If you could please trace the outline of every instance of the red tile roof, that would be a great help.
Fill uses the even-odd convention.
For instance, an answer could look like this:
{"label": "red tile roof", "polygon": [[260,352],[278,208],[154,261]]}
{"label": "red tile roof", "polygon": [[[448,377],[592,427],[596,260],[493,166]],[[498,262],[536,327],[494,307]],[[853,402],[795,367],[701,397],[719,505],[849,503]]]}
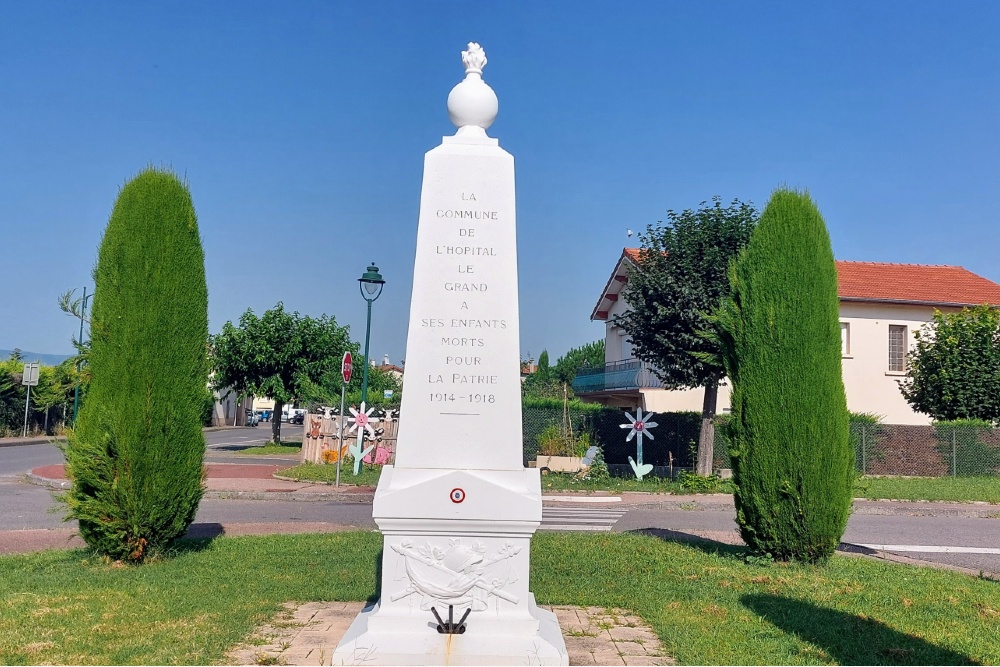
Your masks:
{"label": "red tile roof", "polygon": [[[894,303],[940,306],[971,306],[986,303],[1000,307],[1000,285],[958,266],[862,262],[837,260],[836,265],[838,276],[838,295],[842,301]],[[591,315],[591,320],[607,320],[609,307],[616,301],[625,281],[631,264],[639,262],[641,249],[637,248],[625,248]]]}
{"label": "red tile roof", "polygon": [[836,261],[838,276],[838,293],[841,300],[944,305],[977,305],[985,303],[1000,307],[1000,285],[958,266],[902,264],[846,261]]}

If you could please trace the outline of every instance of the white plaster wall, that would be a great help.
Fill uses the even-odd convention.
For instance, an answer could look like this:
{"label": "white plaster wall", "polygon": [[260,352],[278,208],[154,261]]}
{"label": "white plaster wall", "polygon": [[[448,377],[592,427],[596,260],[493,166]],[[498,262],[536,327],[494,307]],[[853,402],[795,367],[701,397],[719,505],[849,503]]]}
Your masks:
{"label": "white plaster wall", "polygon": [[212,426],[221,426],[246,425],[245,409],[250,408],[253,399],[249,397],[238,403],[236,394],[229,390],[225,389],[214,393],[216,400],[213,410],[212,421]]}
{"label": "white plaster wall", "polygon": [[[669,390],[659,389],[647,389],[641,390],[644,405],[642,409],[654,412],[669,412],[688,411],[701,413],[704,400],[704,388],[696,389]],[[719,387],[716,410],[719,415],[730,410],[730,387],[726,384]]]}
{"label": "white plaster wall", "polygon": [[[906,402],[898,388],[898,381],[904,378],[906,373],[889,372],[888,341],[890,324],[907,326],[908,348],[912,350],[915,345],[914,333],[923,325],[933,320],[934,308],[927,306],[841,302],[840,321],[849,325],[849,349],[842,359],[843,375],[849,410],[857,412],[872,412],[882,416],[884,423],[901,424],[927,424],[932,421],[929,416],[914,412]],[[940,309],[950,313],[958,309]]]}
{"label": "white plaster wall", "polygon": [[621,328],[614,325],[613,321],[616,316],[626,313],[629,309],[624,300],[620,299],[608,310],[608,320],[606,324],[605,359],[608,364],[633,358],[631,345],[627,340],[627,336],[624,336]]}
{"label": "white plaster wall", "polygon": [[[934,308],[930,306],[844,302],[840,303],[840,321],[849,325],[849,349],[842,359],[843,376],[848,407],[852,411],[879,414],[885,423],[898,424],[927,424],[932,421],[930,417],[913,411],[902,396],[897,383],[906,375],[888,371],[888,338],[890,325],[907,326],[908,348],[913,349],[915,342],[914,334],[920,327],[933,319]],[[642,389],[643,409],[657,412],[702,411],[703,389],[678,390]],[[606,359],[609,363],[631,358],[631,347],[619,333],[620,329],[608,323],[606,341]],[[730,410],[730,386],[720,386],[717,408],[719,414]],[[618,301],[608,315],[620,314],[628,308],[626,303]],[[956,312],[956,308],[941,308],[945,312]]]}

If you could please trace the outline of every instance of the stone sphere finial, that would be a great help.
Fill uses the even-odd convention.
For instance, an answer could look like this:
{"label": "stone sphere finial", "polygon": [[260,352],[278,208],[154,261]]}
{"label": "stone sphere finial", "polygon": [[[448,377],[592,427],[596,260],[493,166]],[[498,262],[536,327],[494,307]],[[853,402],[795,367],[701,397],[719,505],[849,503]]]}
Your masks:
{"label": "stone sphere finial", "polygon": [[482,71],[487,62],[485,51],[478,43],[470,42],[466,51],[462,51],[462,61],[465,66],[466,78],[454,87],[449,95],[447,103],[449,117],[458,130],[457,135],[476,135],[486,137],[485,130],[491,126],[498,114],[498,99],[493,89],[482,80]]}

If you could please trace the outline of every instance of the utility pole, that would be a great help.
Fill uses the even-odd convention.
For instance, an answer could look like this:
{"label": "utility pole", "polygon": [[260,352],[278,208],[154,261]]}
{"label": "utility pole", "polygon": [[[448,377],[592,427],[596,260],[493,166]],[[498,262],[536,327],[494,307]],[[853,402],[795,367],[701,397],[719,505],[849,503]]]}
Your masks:
{"label": "utility pole", "polygon": [[[88,298],[86,285],[83,289],[83,296],[81,300],[81,307],[79,312],[80,324],[80,331],[78,341],[82,346],[83,340],[83,329],[87,303],[88,299],[94,295],[92,294]],[[82,362],[78,361],[77,366],[78,376],[76,386],[74,392],[74,399],[72,419],[72,423],[75,428],[79,404],[79,394],[80,374],[82,366]]]}

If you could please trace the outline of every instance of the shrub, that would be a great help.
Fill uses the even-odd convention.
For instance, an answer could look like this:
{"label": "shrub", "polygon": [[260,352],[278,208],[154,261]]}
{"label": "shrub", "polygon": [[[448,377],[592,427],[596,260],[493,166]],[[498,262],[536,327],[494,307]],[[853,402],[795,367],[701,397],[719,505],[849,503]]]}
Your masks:
{"label": "shrub", "polygon": [[125,185],[119,193],[100,247],[94,275],[96,289],[92,309],[89,395],[64,450],[72,486],[66,497],[69,518],[77,518],[81,535],[94,550],[117,560],[140,562],[185,533],[195,515],[203,490],[204,437],[201,430],[207,380],[207,294],[203,254],[194,207],[187,188],[172,174],[149,167]]}
{"label": "shrub", "polygon": [[604,481],[610,479],[610,474],[606,463],[604,459],[602,450],[599,447],[590,466],[584,470],[576,477],[581,481]]}
{"label": "shrub", "polygon": [[206,387],[202,399],[201,421],[204,426],[211,426],[214,413],[215,405],[216,401],[214,393]]}
{"label": "shrub", "polygon": [[727,492],[731,490],[731,484],[723,480],[718,475],[703,476],[686,471],[681,471],[678,475],[677,480],[683,490],[695,493],[704,493]]}
{"label": "shrub", "polygon": [[773,194],[750,241],[730,271],[732,296],[716,319],[722,334],[728,374],[733,383],[733,412],[731,430],[737,518],[742,537],[755,552],[782,560],[821,561],[834,552],[846,527],[851,502],[854,460],[848,439],[848,416],[840,366],[839,309],[836,272],[826,224],[808,195],[780,189]]}
{"label": "shrub", "polygon": [[571,401],[565,406],[562,400],[546,402],[525,401],[522,407],[522,447],[524,464],[536,459],[539,449],[539,439],[546,430],[554,426],[558,431],[564,428],[567,414],[575,436],[575,443],[574,447],[578,447],[584,435],[592,441],[593,422],[595,417],[607,409],[599,405],[587,404]]}
{"label": "shrub", "polygon": [[850,445],[855,454],[855,475],[866,475],[871,469],[873,464],[883,460],[885,455],[883,445],[887,430],[886,426],[882,422],[882,417],[876,413],[862,412],[849,412],[849,439]]}
{"label": "shrub", "polygon": [[567,432],[558,425],[553,424],[548,426],[537,436],[538,454],[546,456],[559,456],[582,457],[591,445],[590,433],[584,432],[577,434]]}

